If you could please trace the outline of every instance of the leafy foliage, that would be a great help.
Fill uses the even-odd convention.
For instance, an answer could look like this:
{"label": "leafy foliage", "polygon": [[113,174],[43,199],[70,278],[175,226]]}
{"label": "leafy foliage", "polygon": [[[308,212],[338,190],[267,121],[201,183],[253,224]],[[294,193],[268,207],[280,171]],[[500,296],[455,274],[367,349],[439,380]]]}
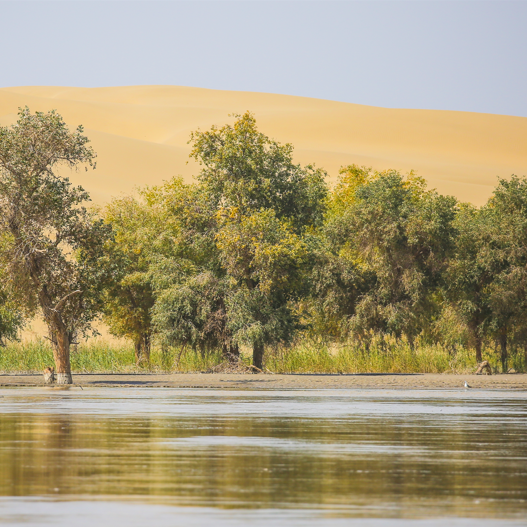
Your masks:
{"label": "leafy foliage", "polygon": [[226,322],[225,296],[228,289],[219,261],[215,238],[217,231],[216,210],[208,195],[198,186],[184,184],[179,178],[160,186],[145,191],[146,206],[156,211],[156,216],[163,219],[156,230],[155,240],[152,244],[150,272],[156,293],[156,302],[153,309],[153,320],[162,340],[171,346],[188,346],[203,351],[221,347],[225,353],[236,353]]}
{"label": "leafy foliage", "polygon": [[39,305],[49,329],[50,338],[54,346],[57,371],[66,375],[66,381],[70,380],[69,347],[78,333],[86,333],[100,308],[98,287],[99,277],[94,265],[101,255],[103,241],[109,236],[109,228],[91,214],[83,205],[90,197],[81,187],[73,187],[69,180],[54,172],[60,165],[72,168],[82,164],[93,167],[95,154],[90,147],[81,127],[71,133],[61,117],[55,112],[33,114],[26,108],[20,111],[17,123],[13,126],[0,128],[0,229],[9,239],[2,254],[3,268],[11,289],[29,308]]}
{"label": "leafy foliage", "polygon": [[[406,178],[395,171],[372,173],[368,170],[349,166],[337,186],[333,200],[332,214],[327,226],[327,235],[339,249],[341,258],[351,260],[362,280],[356,279],[357,287],[360,291],[349,319],[350,328],[354,331],[369,330],[391,333],[415,338],[422,330],[425,321],[434,310],[434,291],[438,290],[455,235],[454,223],[456,200],[427,190],[424,181],[411,174]],[[360,287],[361,282],[367,287]]]}
{"label": "leafy foliage", "polygon": [[322,224],[323,216],[323,201],[327,191],[324,180],[326,173],[310,165],[303,168],[292,161],[293,147],[289,144],[282,145],[272,140],[257,130],[255,117],[248,111],[243,116],[235,115],[236,120],[233,126],[227,125],[221,128],[213,127],[207,132],[196,131],[191,136],[192,149],[191,154],[203,167],[198,177],[205,190],[220,208],[235,208],[241,217],[263,209],[273,210],[279,219],[288,218],[295,229],[302,229],[306,226]]}
{"label": "leafy foliage", "polygon": [[[293,162],[293,146],[276,142],[258,130],[253,114],[236,115],[234,123],[191,134],[191,156],[202,165],[194,185],[175,178],[158,186],[140,189],[137,196],[116,199],[95,213],[86,210],[87,193],[56,172],[59,167],[95,166],[95,156],[80,128],[71,133],[56,112],[32,114],[25,108],[14,126],[0,129],[0,345],[15,338],[25,319],[40,308],[47,323],[58,372],[70,373],[69,348],[78,334],[87,334],[95,317],[101,312],[112,333],[134,341],[137,366],[149,362],[152,341],[160,343],[163,368],[171,369],[190,348],[198,364],[239,359],[242,348],[251,347],[253,365],[262,369],[265,351],[273,362],[280,356],[281,364],[327,364],[329,369],[365,368],[399,370],[420,368],[435,372],[467,364],[466,346],[474,347],[476,361],[491,357],[492,347],[498,349],[502,369],[527,362],[527,179],[516,177],[501,181],[486,206],[478,208],[428,189],[424,180],[411,173],[403,175],[394,170],[379,172],[355,165],[342,167],[336,186],[328,192],[325,171]],[[328,352],[329,346],[344,341],[346,348],[336,359]],[[299,351],[298,339],[311,340],[309,352]],[[283,354],[293,348],[289,359]]]}
{"label": "leafy foliage", "polygon": [[242,344],[261,346],[290,341],[298,325],[297,318],[294,314],[291,303],[301,287],[303,278],[302,269],[307,257],[306,247],[301,238],[295,234],[289,224],[277,218],[273,210],[263,210],[248,216],[239,216],[235,210],[231,210],[228,214],[221,218],[221,228],[217,236],[217,244],[220,254],[220,261],[227,274],[231,292],[226,299],[229,316],[228,325],[233,332],[233,339]]}
{"label": "leafy foliage", "polygon": [[130,338],[134,343],[137,364],[149,361],[152,333],[151,310],[154,304],[154,296],[149,273],[150,256],[148,245],[151,240],[153,215],[135,199],[129,197],[114,200],[103,209],[102,214],[106,223],[112,226],[114,234],[106,243],[103,257],[99,263],[105,275],[104,300],[102,310],[111,333],[116,336]]}
{"label": "leafy foliage", "polygon": [[221,272],[227,278],[228,290],[225,300],[227,325],[236,344],[247,344],[253,346],[253,362],[261,369],[263,362],[264,346],[289,341],[300,326],[293,302],[306,276],[304,269],[309,259],[303,237],[322,224],[326,194],[325,173],[311,166],[303,167],[292,162],[292,145],[281,145],[258,131],[254,117],[248,112],[242,116],[237,115],[233,126],[228,125],[205,132],[195,132],[191,137],[192,155],[203,167],[198,179],[204,191],[218,210],[216,214],[217,232],[215,238]]}

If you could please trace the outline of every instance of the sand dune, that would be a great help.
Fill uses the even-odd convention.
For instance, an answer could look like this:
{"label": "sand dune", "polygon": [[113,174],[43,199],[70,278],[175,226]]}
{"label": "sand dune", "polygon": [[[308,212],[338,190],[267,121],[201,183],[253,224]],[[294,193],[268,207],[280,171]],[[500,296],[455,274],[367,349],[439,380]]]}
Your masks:
{"label": "sand dune", "polygon": [[57,109],[71,127],[82,124],[98,155],[98,166],[95,172],[73,174],[72,179],[83,184],[96,202],[102,203],[114,196],[130,192],[138,185],[155,184],[178,174],[190,181],[200,168],[187,157],[190,149],[187,143],[191,131],[233,121],[231,114],[251,110],[255,115],[260,129],[275,140],[294,144],[296,159],[302,163],[313,163],[326,169],[334,181],[341,165],[353,163],[368,165],[376,169],[395,168],[402,171],[415,170],[442,193],[454,195],[463,200],[481,204],[488,198],[499,176],[508,177],[513,173],[527,176],[527,118],[463,112],[389,109],[290,96],[167,86],[91,88],[23,87],[0,89],[0,126],[15,122],[18,107],[28,105],[32,111]]}

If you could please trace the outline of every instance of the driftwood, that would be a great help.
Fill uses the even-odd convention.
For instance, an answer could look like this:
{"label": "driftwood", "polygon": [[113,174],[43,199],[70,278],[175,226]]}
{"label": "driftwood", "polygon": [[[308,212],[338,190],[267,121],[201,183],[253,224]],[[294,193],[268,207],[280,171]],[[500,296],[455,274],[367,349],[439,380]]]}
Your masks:
{"label": "driftwood", "polygon": [[44,380],[45,384],[53,384],[55,381],[55,375],[54,368],[52,367],[46,367],[43,373],[44,377]]}
{"label": "driftwood", "polygon": [[483,373],[484,372],[489,375],[492,375],[492,370],[490,365],[488,361],[484,361],[479,364],[477,369],[475,373],[478,375]]}

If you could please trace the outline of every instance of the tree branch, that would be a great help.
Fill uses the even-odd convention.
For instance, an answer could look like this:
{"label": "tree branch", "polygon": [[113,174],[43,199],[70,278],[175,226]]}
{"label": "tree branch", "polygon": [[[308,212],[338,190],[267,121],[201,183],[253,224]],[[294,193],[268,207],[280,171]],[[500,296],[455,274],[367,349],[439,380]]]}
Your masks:
{"label": "tree branch", "polygon": [[67,299],[73,295],[82,293],[82,291],[81,290],[78,290],[71,292],[66,295],[61,299],[59,301],[52,310],[54,311],[58,311],[62,306]]}

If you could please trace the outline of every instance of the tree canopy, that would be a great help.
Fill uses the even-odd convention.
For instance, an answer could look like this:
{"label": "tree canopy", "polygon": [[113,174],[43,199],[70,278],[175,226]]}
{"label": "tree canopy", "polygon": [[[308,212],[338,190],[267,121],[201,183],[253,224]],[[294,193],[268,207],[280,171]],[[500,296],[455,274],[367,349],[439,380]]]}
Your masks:
{"label": "tree canopy", "polygon": [[49,329],[49,337],[53,345],[59,382],[71,383],[71,370],[69,356],[70,345],[80,333],[85,333],[100,309],[98,275],[93,265],[102,253],[102,244],[109,232],[108,228],[82,205],[90,198],[82,187],[72,185],[68,179],[58,174],[56,170],[61,166],[72,168],[82,165],[94,167],[95,154],[90,147],[81,126],[71,133],[61,116],[55,112],[33,114],[26,108],[19,111],[18,121],[12,127],[0,127],[0,228],[7,240],[2,254],[3,268],[11,289],[30,307],[38,306]]}
{"label": "tree canopy", "polygon": [[490,200],[480,208],[439,194],[413,173],[404,175],[395,170],[378,171],[356,165],[342,166],[336,184],[330,190],[324,170],[295,163],[293,145],[279,143],[259,131],[253,114],[234,115],[234,123],[191,134],[191,156],[202,166],[193,184],[176,177],[160,185],[139,189],[135,196],[118,197],[99,209],[87,210],[88,193],[62,176],[61,168],[95,167],[95,156],[81,127],[72,132],[56,112],[32,114],[27,108],[20,111],[17,124],[0,129],[0,344],[16,337],[25,320],[39,310],[47,323],[61,382],[71,382],[69,350],[79,335],[87,335],[95,318],[101,314],[113,335],[133,340],[137,363],[147,365],[152,343],[203,354],[219,350],[228,361],[239,361],[241,349],[250,348],[255,371],[263,370],[266,350],[285,346],[306,335],[332,343],[354,338],[366,343],[376,335],[388,335],[410,342],[443,343],[455,352],[456,345],[474,348],[477,363],[493,347],[499,350],[502,371],[507,371],[510,354],[522,350],[527,361],[527,178],[501,179]]}

